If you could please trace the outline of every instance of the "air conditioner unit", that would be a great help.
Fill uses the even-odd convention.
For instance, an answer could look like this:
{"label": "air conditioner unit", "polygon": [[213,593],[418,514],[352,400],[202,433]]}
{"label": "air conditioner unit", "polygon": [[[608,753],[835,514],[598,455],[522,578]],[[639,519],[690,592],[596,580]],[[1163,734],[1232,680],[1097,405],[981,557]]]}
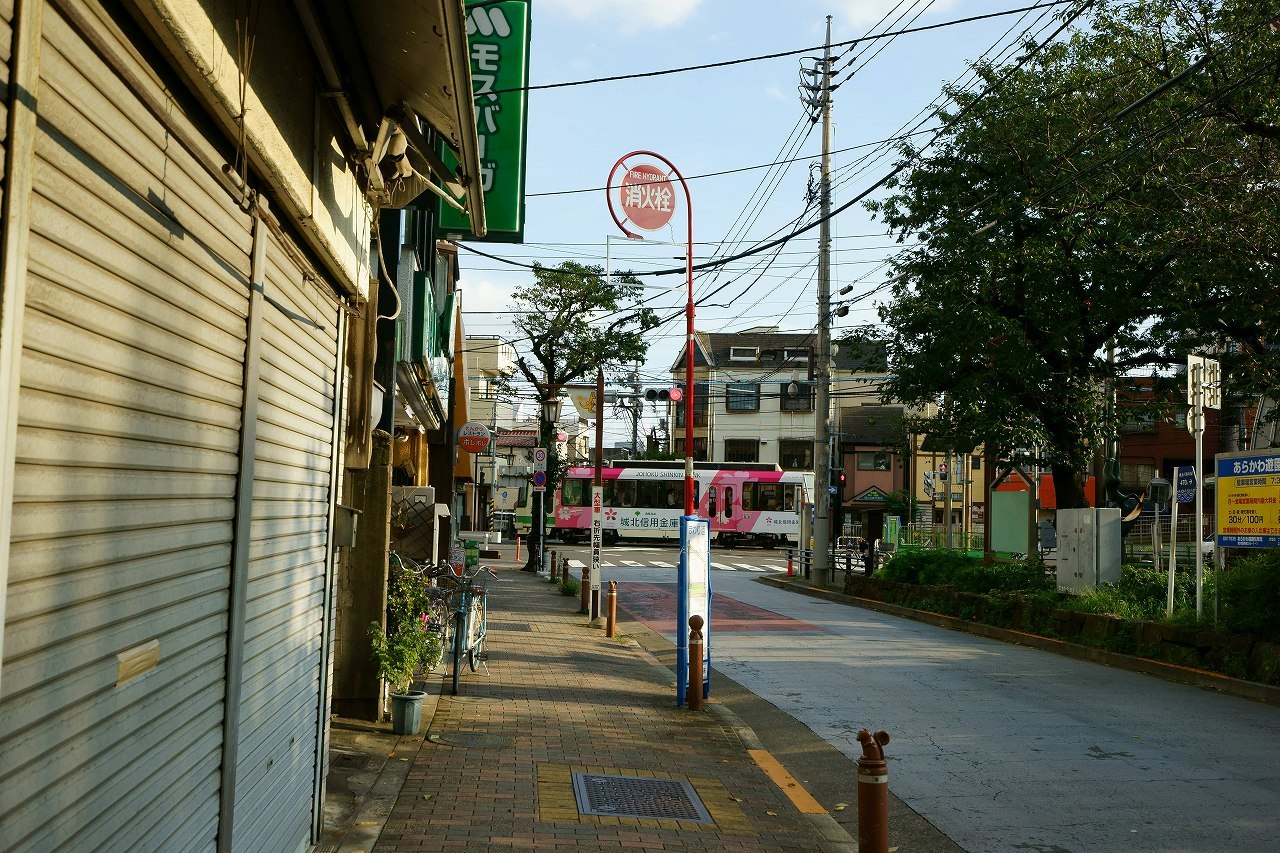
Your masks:
{"label": "air conditioner unit", "polygon": [[528,476],[531,472],[530,465],[509,465],[504,468],[502,474],[510,476]]}

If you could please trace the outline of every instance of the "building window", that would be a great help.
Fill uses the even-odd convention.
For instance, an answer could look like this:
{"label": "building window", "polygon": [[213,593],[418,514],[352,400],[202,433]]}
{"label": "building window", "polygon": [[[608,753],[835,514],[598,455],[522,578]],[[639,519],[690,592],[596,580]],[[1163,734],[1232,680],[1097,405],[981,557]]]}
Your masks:
{"label": "building window", "polygon": [[1153,463],[1131,463],[1121,462],[1120,469],[1121,489],[1131,492],[1142,492],[1146,490],[1150,482],[1155,477],[1155,467]]}
{"label": "building window", "polygon": [[784,439],[779,442],[779,465],[785,470],[795,470],[808,471],[813,469],[813,442],[809,440]]}
{"label": "building window", "polygon": [[759,439],[725,439],[724,444],[724,462],[753,463],[759,461]]}
{"label": "building window", "polygon": [[760,392],[758,383],[737,382],[726,385],[726,411],[759,411]]}
{"label": "building window", "polygon": [[858,451],[857,456],[857,469],[861,471],[891,471],[890,454],[886,451]]}
{"label": "building window", "polygon": [[[708,420],[708,407],[709,403],[707,382],[696,382],[694,386],[694,398],[693,402],[694,412],[694,428],[703,428],[707,426]],[[684,428],[686,404],[683,400],[674,404],[676,415],[676,424],[677,428]]]}
{"label": "building window", "polygon": [[[695,437],[693,445],[693,457],[694,461],[708,461],[707,454],[707,439],[704,437]],[[683,457],[685,453],[685,446],[684,437],[674,439],[673,446],[673,452],[678,456]]]}
{"label": "building window", "polygon": [[783,357],[783,361],[805,361],[809,358],[810,350],[806,347],[798,348],[784,348]]}
{"label": "building window", "polygon": [[758,360],[759,354],[759,347],[730,347],[730,353],[729,355],[730,361],[743,361],[754,362]]}
{"label": "building window", "polygon": [[[813,411],[814,405],[813,383],[805,382],[793,382],[780,384],[780,411]],[[794,393],[790,390],[792,385],[796,387]]]}

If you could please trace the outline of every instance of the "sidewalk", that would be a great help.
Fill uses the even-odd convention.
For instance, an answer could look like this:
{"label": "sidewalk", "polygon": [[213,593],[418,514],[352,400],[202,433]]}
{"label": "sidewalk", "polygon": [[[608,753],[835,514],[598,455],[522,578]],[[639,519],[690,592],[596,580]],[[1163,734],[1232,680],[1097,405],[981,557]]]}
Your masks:
{"label": "sidewalk", "polygon": [[[578,614],[578,596],[564,597],[545,579],[521,572],[512,561],[490,561],[500,574],[490,585],[489,674],[465,672],[456,698],[434,681],[440,694],[428,708],[423,737],[397,739],[382,728],[334,720],[335,750],[365,751],[371,758],[353,801],[332,811],[333,826],[318,851],[379,851],[583,849],[690,850],[856,850],[856,844],[834,818],[792,779],[733,712],[714,701],[702,713],[674,707],[674,680],[670,670],[625,633],[649,633],[619,610],[619,638],[608,639]],[[600,774],[594,789],[616,813],[645,812],[654,818],[583,814],[574,787],[574,773]],[[856,815],[856,804],[850,800],[842,819]]]}

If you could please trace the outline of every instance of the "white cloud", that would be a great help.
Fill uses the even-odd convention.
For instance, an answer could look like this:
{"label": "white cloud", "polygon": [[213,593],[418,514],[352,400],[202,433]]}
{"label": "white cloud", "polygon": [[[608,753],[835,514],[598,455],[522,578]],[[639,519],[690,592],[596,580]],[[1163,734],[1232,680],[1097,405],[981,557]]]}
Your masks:
{"label": "white cloud", "polygon": [[[901,23],[890,25],[900,12],[889,13],[894,7],[899,5],[898,0],[828,0],[827,6],[833,18],[833,29],[846,36],[850,34],[863,34],[868,26],[877,25],[886,14],[891,13],[889,19],[877,27],[877,31],[887,29],[902,29],[911,16],[909,14]],[[955,5],[955,0],[936,0],[921,19],[928,18],[949,9]]]}
{"label": "white cloud", "polygon": [[772,99],[781,102],[786,102],[790,99],[778,86],[770,84],[765,89],[765,95]]}
{"label": "white cloud", "polygon": [[536,10],[544,14],[549,10],[585,21],[607,21],[618,26],[619,30],[629,32],[651,29],[661,29],[682,23],[692,16],[701,4],[701,0],[540,0]]}
{"label": "white cloud", "polygon": [[[464,312],[502,311],[510,308],[513,286],[496,283],[475,273],[468,274],[465,267],[461,270],[458,288],[462,294],[462,307]],[[481,322],[490,323],[505,319],[495,315],[488,315],[482,318],[475,318]]]}

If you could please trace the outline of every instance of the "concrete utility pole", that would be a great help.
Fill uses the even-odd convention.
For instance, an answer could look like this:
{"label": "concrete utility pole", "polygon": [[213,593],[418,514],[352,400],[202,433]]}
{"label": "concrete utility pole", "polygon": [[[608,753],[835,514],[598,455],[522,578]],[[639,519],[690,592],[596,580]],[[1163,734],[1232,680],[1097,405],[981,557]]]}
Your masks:
{"label": "concrete utility pole", "polygon": [[821,73],[822,149],[820,188],[820,223],[818,277],[818,326],[815,374],[817,389],[816,396],[814,530],[813,576],[817,585],[824,587],[830,582],[831,571],[830,558],[831,453],[830,440],[830,251],[831,241],[830,220],[831,208],[830,185],[831,113],[831,16],[826,17],[826,35]]}

